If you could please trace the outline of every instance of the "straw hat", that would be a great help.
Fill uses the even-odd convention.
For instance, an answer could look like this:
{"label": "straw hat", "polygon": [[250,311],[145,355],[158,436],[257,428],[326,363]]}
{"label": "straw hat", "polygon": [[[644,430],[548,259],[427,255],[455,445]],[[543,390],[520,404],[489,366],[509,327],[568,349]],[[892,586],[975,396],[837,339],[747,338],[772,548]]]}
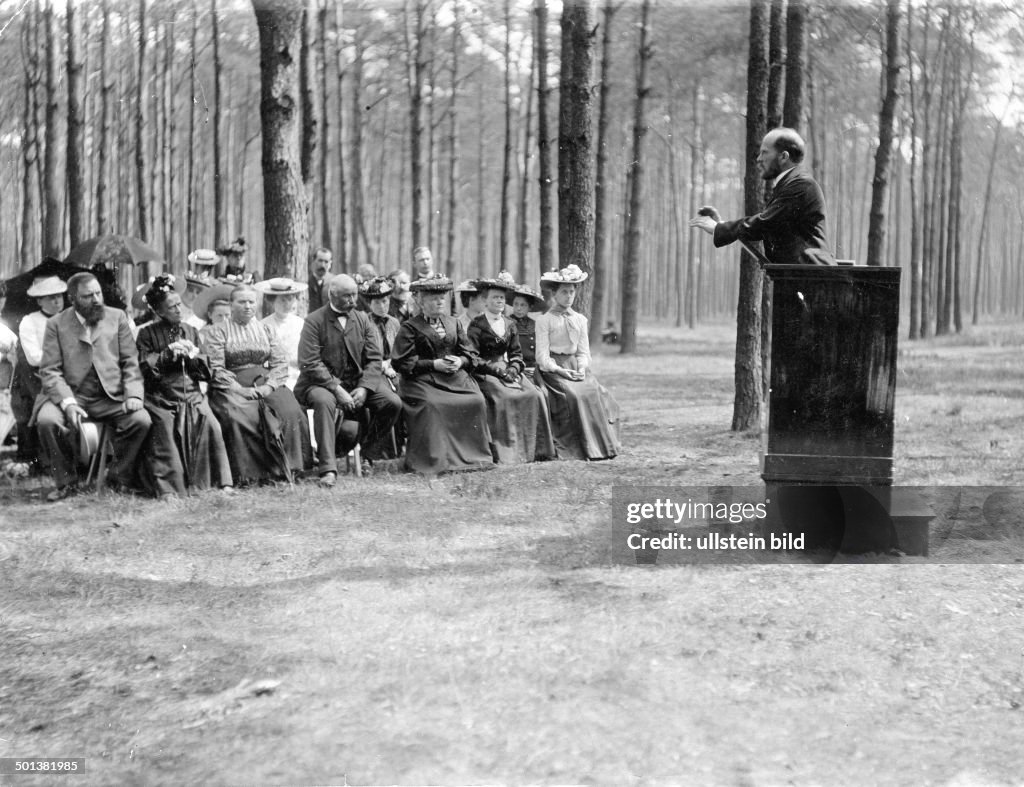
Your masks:
{"label": "straw hat", "polygon": [[214,250],[202,248],[192,251],[187,257],[189,264],[195,266],[215,266],[219,261],[219,256]]}
{"label": "straw hat", "polygon": [[27,296],[35,298],[67,293],[67,283],[56,276],[46,277],[36,278],[26,292]]}
{"label": "straw hat", "polygon": [[570,265],[559,270],[554,270],[543,273],[541,277],[541,283],[550,283],[556,286],[564,283],[579,284],[587,280],[589,274],[583,271],[576,265]]}
{"label": "straw hat", "polygon": [[203,270],[202,272],[198,273],[191,271],[185,271],[184,278],[187,285],[195,285],[201,287],[210,287],[215,283],[216,279],[210,275],[207,271]]}
{"label": "straw hat", "polygon": [[213,301],[220,300],[230,301],[231,294],[238,285],[232,284],[216,284],[209,287],[198,294],[192,306],[193,311],[195,315],[204,320],[208,320],[208,311]]}
{"label": "straw hat", "polygon": [[256,290],[265,295],[296,295],[307,290],[309,286],[305,283],[282,277],[277,277],[258,282],[253,285]]}
{"label": "straw hat", "polygon": [[510,273],[506,271],[502,271],[496,278],[488,278],[473,280],[472,284],[479,293],[489,289],[500,289],[509,292],[514,291],[516,287],[516,283]]}
{"label": "straw hat", "polygon": [[[447,292],[452,290],[453,282],[447,277],[442,274],[436,273],[425,278],[415,281],[410,284],[410,292]],[[467,291],[476,291],[471,289]]]}
{"label": "straw hat", "polygon": [[521,296],[527,299],[530,303],[529,311],[542,311],[545,307],[546,303],[544,297],[526,285],[517,285],[514,289],[512,294],[510,300],[514,300],[515,296]]}

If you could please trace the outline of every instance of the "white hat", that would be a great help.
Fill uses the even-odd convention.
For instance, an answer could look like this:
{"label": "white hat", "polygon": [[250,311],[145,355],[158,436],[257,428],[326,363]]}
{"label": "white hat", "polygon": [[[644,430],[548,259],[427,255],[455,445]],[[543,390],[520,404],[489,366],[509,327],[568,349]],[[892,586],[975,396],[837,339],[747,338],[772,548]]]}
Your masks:
{"label": "white hat", "polygon": [[217,264],[219,260],[219,256],[213,249],[196,249],[187,256],[188,262],[192,265],[212,266]]}
{"label": "white hat", "polygon": [[556,285],[565,283],[580,284],[588,278],[589,274],[583,271],[576,265],[570,265],[559,270],[554,270],[543,273],[541,277],[541,282],[549,282]]}
{"label": "white hat", "polygon": [[60,294],[67,292],[67,283],[56,276],[36,278],[26,293],[28,297],[45,297]]}
{"label": "white hat", "polygon": [[307,290],[308,286],[306,283],[298,282],[288,278],[280,277],[276,277],[255,283],[255,289],[265,295],[296,295]]}

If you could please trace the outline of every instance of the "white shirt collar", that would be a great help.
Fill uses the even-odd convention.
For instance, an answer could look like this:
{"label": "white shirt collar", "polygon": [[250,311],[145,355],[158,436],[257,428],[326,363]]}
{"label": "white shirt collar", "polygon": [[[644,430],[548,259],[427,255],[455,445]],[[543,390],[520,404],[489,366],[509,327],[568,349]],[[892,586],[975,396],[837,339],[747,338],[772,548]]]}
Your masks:
{"label": "white shirt collar", "polygon": [[772,182],[772,190],[778,187],[779,182],[795,169],[796,169],[796,164],[794,166],[784,171],[774,178]]}

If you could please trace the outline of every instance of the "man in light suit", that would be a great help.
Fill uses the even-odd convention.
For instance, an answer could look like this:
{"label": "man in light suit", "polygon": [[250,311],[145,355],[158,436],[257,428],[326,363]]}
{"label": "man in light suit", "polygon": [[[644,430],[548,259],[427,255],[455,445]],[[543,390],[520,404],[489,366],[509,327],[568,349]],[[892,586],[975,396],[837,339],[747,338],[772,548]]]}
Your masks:
{"label": "man in light suit", "polygon": [[[358,291],[355,279],[342,273],[331,280],[328,289],[329,303],[306,318],[299,344],[300,375],[293,393],[302,406],[313,409],[314,434],[317,444],[317,460],[321,486],[334,487],[337,475],[337,455],[345,456],[360,440],[360,424],[368,416],[369,422],[361,441],[368,451],[382,444],[382,438],[393,426],[401,411],[401,400],[383,381],[381,340],[378,331],[366,314],[356,309]],[[380,458],[367,455],[366,459]]]}
{"label": "man in light suit", "polygon": [[112,485],[121,488],[137,487],[137,465],[141,448],[152,423],[143,406],[144,389],[135,342],[126,312],[105,306],[100,284],[91,273],[80,273],[68,280],[68,293],[72,306],[52,317],[46,324],[40,372],[42,391],[37,406],[36,423],[43,454],[52,470],[57,488],[46,496],[53,503],[76,492],[78,480],[73,446],[83,419],[87,418],[112,425],[114,458],[111,474]]}
{"label": "man in light suit", "polygon": [[691,220],[690,225],[713,235],[714,247],[721,247],[737,241],[764,241],[765,255],[772,264],[836,264],[826,240],[824,199],[820,187],[800,165],[805,155],[804,141],[794,129],[777,128],[768,132],[763,139],[757,161],[762,180],[771,182],[772,194],[762,213],[732,221],[718,221],[711,216],[701,215]]}

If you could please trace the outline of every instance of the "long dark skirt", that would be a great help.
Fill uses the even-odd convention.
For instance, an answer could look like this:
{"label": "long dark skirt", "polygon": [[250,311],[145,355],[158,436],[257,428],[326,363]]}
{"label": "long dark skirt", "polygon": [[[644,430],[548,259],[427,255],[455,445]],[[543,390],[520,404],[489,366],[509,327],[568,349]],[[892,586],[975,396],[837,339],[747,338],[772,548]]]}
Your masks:
{"label": "long dark skirt", "polygon": [[[538,369],[535,376],[537,383],[546,390],[555,443],[560,457],[593,460],[614,458],[619,450],[619,407],[610,394],[588,370],[583,381],[571,381],[550,372],[544,372]],[[575,358],[552,354],[553,359],[565,368],[574,368]]]}
{"label": "long dark skirt", "polygon": [[466,372],[461,370],[452,375],[430,373],[415,377],[403,377],[398,391],[402,399],[407,431],[406,467],[412,471],[428,474],[493,467],[489,445],[490,437],[487,421],[487,404],[476,383]]}
{"label": "long dark skirt", "polygon": [[233,485],[232,472],[220,425],[204,397],[197,396],[175,403],[173,408],[147,395],[145,405],[153,423],[144,449],[151,460],[144,464],[147,468],[145,482],[156,496],[171,494],[184,495],[187,488],[199,490]]}
{"label": "long dark skirt", "polygon": [[491,435],[491,449],[495,461],[500,464],[524,463],[555,458],[555,450],[551,425],[543,393],[524,375],[515,383],[506,383],[493,376],[480,376],[476,378],[487,403],[488,424]]}
{"label": "long dark skirt", "polygon": [[[209,394],[210,406],[220,423],[229,458],[231,471],[236,485],[265,480],[290,480],[294,474],[309,469],[312,465],[312,455],[306,414],[287,387],[281,386],[265,399],[247,399],[234,392],[211,388]],[[258,367],[238,371],[235,376],[241,385],[248,386],[258,381],[264,371]]]}

